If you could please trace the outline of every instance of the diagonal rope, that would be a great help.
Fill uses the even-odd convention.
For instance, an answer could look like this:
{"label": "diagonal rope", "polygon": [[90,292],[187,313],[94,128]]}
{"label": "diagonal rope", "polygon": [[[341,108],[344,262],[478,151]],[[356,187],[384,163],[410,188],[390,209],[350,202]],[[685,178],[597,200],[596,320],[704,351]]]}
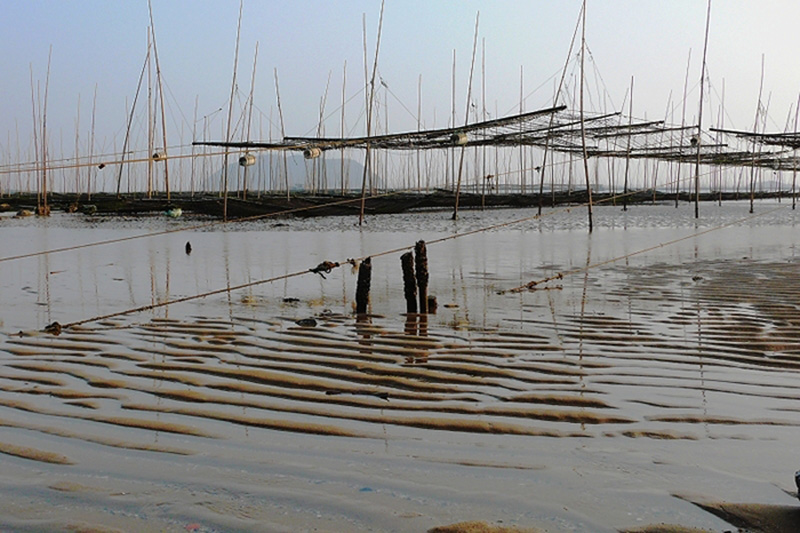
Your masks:
{"label": "diagonal rope", "polygon": [[[202,293],[88,318],[58,326],[56,331],[88,323],[127,315],[194,300],[273,282],[297,277],[313,273],[328,272],[345,264],[355,265],[368,258],[382,257],[407,251],[413,249],[415,245],[410,245],[355,258],[349,258],[340,262],[325,261],[316,267],[265,279],[253,281]],[[739,224],[789,207],[782,206],[765,212],[743,218],[682,237],[661,243],[624,255],[572,270],[559,273],[552,277],[530,282],[524,285],[499,292],[519,292],[534,288],[539,284],[596,268],[693,238]],[[578,207],[579,205],[554,210],[544,215],[537,214],[487,226],[461,233],[457,233],[429,241],[425,244],[429,246],[460,238],[539,219]],[[631,192],[603,199],[602,202],[614,201],[636,192]],[[52,325],[45,329],[50,330]],[[683,180],[694,178],[690,177]]]}

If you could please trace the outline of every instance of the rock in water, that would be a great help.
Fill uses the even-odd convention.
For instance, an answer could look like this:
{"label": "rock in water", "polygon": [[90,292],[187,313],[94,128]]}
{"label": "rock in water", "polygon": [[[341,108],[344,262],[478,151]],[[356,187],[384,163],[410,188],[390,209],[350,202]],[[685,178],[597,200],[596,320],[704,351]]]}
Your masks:
{"label": "rock in water", "polygon": [[314,327],[317,325],[317,321],[313,318],[304,318],[306,319],[302,319],[295,321],[296,324],[302,327]]}

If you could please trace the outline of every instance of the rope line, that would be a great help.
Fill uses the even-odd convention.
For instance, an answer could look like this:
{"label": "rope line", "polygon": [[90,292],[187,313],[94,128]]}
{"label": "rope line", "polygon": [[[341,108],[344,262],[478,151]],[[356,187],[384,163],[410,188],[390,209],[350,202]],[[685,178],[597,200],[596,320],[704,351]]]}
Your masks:
{"label": "rope line", "polygon": [[[344,264],[356,265],[365,259],[390,255],[413,249],[415,245],[410,245],[354,258],[349,258],[339,262],[325,261],[315,267],[278,276],[214,290],[199,294],[169,300],[72,322],[62,326],[56,322],[48,326],[45,331],[57,331],[84,324],[159,308],[251,287],[315,273],[324,277],[323,273],[328,273]],[[521,286],[499,292],[499,294],[533,289],[538,284],[582,272],[660,248],[757,218],[790,207],[782,206],[774,209],[717,226],[679,238],[668,241],[621,256],[557,274],[543,280],[533,281]],[[578,205],[560,210],[554,210],[545,215],[534,215],[479,228],[462,233],[456,233],[426,242],[428,246],[460,238],[549,216],[582,205]],[[610,201],[626,195],[621,194],[602,201]]]}
{"label": "rope line", "polygon": [[[271,217],[275,217],[350,203],[360,202],[360,198],[354,198],[330,202],[323,204],[290,209],[277,212],[223,221],[223,220],[197,225],[147,233],[66,247],[27,253],[14,256],[0,257],[0,263],[43,255],[52,254],[139,239],[139,238],[154,237],[184,231],[192,231],[232,223],[253,221]],[[488,231],[510,225],[540,218],[541,216],[537,215],[509,222],[497,224],[463,234],[468,235],[482,231]],[[630,190],[626,193],[621,193],[593,202],[597,204],[612,202],[642,192]],[[408,188],[371,196],[371,198],[382,198],[394,195],[412,192],[420,192],[422,188]],[[684,181],[691,180],[694,176],[689,176],[666,182],[664,186],[668,187]],[[577,207],[586,207],[585,203],[553,210],[550,214],[554,214]],[[520,172],[516,170],[498,174],[496,176]],[[708,171],[702,174],[706,177],[714,172]],[[524,170],[536,170],[535,166]],[[440,238],[432,242],[440,242]],[[394,253],[394,250],[386,253]],[[377,255],[387,255],[383,253]]]}
{"label": "rope line", "polygon": [[[185,227],[176,228],[124,237],[52,249],[5,257],[0,258],[0,263],[20,259],[34,257],[41,255],[52,254],[97,246],[119,243],[143,238],[159,236],[186,231],[192,231],[226,224],[253,221],[271,217],[276,217],[339,205],[360,202],[360,197],[324,203],[323,204],[294,208],[271,213],[233,219],[227,221],[221,220]],[[408,190],[393,191],[372,196],[371,198],[382,198],[406,192],[412,192],[416,189],[406,189]]]}

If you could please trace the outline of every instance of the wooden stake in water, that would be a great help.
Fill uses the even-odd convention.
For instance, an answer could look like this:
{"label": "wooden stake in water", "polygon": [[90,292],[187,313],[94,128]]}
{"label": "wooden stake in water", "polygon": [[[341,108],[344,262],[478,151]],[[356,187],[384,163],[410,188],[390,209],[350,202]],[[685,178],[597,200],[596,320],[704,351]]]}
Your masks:
{"label": "wooden stake in water", "polygon": [[419,312],[424,314],[428,313],[428,297],[427,293],[429,277],[428,268],[428,264],[426,246],[424,240],[419,240],[415,246],[415,264],[419,304]]}
{"label": "wooden stake in water", "polygon": [[407,252],[401,256],[401,261],[403,276],[404,290],[404,294],[406,301],[406,307],[407,313],[417,313],[417,281],[414,269],[414,257],[412,252]]}
{"label": "wooden stake in water", "polygon": [[369,302],[369,295],[371,283],[371,258],[368,257],[361,262],[359,266],[356,293],[356,313],[360,315],[366,314]]}

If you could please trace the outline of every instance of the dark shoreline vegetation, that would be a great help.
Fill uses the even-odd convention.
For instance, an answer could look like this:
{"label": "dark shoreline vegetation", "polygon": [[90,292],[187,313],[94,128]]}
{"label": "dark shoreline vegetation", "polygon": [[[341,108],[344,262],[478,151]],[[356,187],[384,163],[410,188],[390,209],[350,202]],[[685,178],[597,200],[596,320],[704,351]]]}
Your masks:
{"label": "dark shoreline vegetation", "polygon": [[[179,192],[171,194],[169,200],[164,193],[153,194],[149,199],[143,194],[117,196],[111,193],[95,193],[90,196],[58,193],[48,194],[48,205],[52,211],[77,212],[94,215],[129,216],[144,216],[161,214],[170,209],[179,208],[186,214],[202,215],[223,218],[224,200],[218,193],[199,193]],[[251,192],[246,199],[234,192],[227,199],[228,218],[244,218],[264,216],[310,217],[321,216],[358,216],[361,208],[360,194],[293,193],[289,200],[285,194],[272,193],[259,195]],[[462,193],[459,198],[459,209],[510,208],[554,207],[564,205],[579,205],[589,202],[585,189],[570,192],[545,193],[540,200],[539,194],[488,194]],[[451,191],[438,189],[429,193],[387,192],[365,198],[364,214],[369,215],[394,214],[428,210],[449,210],[455,205],[455,194]],[[598,205],[639,205],[675,203],[675,193],[655,192],[651,190],[630,191],[624,199],[617,193],[592,193],[592,203]],[[11,193],[0,198],[0,212],[18,212],[25,210],[36,213],[38,196],[34,193]],[[747,192],[714,192],[700,193],[700,202],[734,201],[749,199]],[[754,199],[792,198],[791,191],[755,192]],[[694,193],[684,192],[678,195],[678,202],[694,202]]]}

